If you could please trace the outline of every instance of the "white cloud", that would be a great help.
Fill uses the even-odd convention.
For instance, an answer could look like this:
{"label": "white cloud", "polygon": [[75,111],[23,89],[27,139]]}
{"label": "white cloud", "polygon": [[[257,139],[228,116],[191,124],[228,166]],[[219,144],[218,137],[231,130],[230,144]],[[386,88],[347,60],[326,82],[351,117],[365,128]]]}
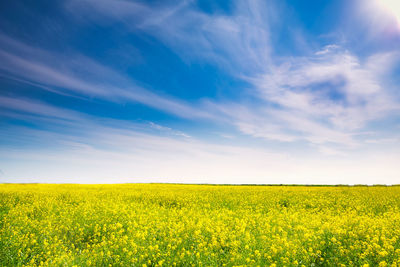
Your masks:
{"label": "white cloud", "polygon": [[69,5],[79,9],[82,5],[91,6],[98,21],[115,20],[122,21],[131,32],[139,30],[158,38],[186,60],[206,60],[217,65],[252,84],[253,88],[248,89],[247,94],[256,99],[258,104],[240,102],[233,103],[209,102],[202,106],[202,110],[210,110],[218,119],[235,126],[240,131],[251,136],[284,142],[291,142],[301,140],[314,144],[333,143],[354,147],[361,145],[352,137],[361,133],[370,122],[399,112],[399,99],[394,98],[389,84],[383,82],[387,74],[399,60],[399,52],[377,53],[363,59],[335,44],[329,44],[309,56],[294,56],[286,59],[274,54],[270,30],[272,20],[269,16],[276,11],[273,6],[266,6],[260,1],[240,1],[236,2],[230,15],[219,13],[206,14],[197,9],[188,1],[177,6],[161,5],[150,8],[144,3],[139,9],[147,15],[136,17],[137,7],[132,7],[119,13],[114,1],[102,1],[101,5],[94,5],[92,1],[70,1]]}
{"label": "white cloud", "polygon": [[[352,146],[358,143],[351,137],[357,135],[369,122],[399,113],[400,109],[399,100],[391,94],[390,84],[383,82],[382,75],[387,75],[396,60],[400,60],[397,52],[382,54],[376,54],[366,59],[364,63],[354,55],[347,51],[340,50],[338,46],[335,46],[335,52],[327,51],[315,57],[306,58],[302,57],[290,59],[289,63],[256,78],[249,76],[249,81],[253,83],[259,94],[266,104],[265,111],[253,110],[252,120],[257,123],[252,126],[259,129],[271,129],[264,124],[277,125],[281,127],[273,127],[279,131],[290,135],[294,138],[285,137],[286,140],[296,140],[302,137],[312,143],[319,143],[330,142]],[[266,138],[274,135],[267,131]],[[297,135],[300,131],[304,135]],[[289,131],[295,131],[291,135]],[[255,121],[254,117],[259,117]],[[379,69],[375,66],[379,65]]]}
{"label": "white cloud", "polygon": [[12,79],[33,84],[39,84],[42,89],[49,89],[54,92],[60,92],[61,94],[70,93],[90,98],[94,97],[120,103],[127,102],[138,102],[151,107],[157,109],[185,118],[209,118],[213,116],[205,110],[200,110],[189,104],[169,96],[164,96],[136,85],[132,80],[101,64],[81,55],[71,54],[62,54],[52,53],[28,46],[1,34],[0,37],[0,60],[4,63],[0,65],[4,77],[9,77]]}
{"label": "white cloud", "polygon": [[374,144],[399,144],[400,142],[400,138],[382,138],[378,139],[369,139],[365,140],[365,143]]}
{"label": "white cloud", "polygon": [[327,45],[321,50],[316,52],[315,55],[324,55],[332,52],[332,51],[340,48],[341,47],[335,44],[329,44],[331,45]]}
{"label": "white cloud", "polygon": [[[268,166],[274,162],[284,162],[286,156],[279,153],[269,152],[262,149],[247,148],[235,145],[221,145],[190,138],[181,131],[153,123],[132,124],[128,122],[94,117],[84,114],[25,99],[16,99],[1,97],[2,107],[22,113],[19,118],[23,120],[25,112],[29,117],[24,118],[34,124],[43,117],[51,117],[53,121],[47,121],[45,129],[22,126],[6,126],[0,132],[3,141],[22,142],[30,143],[21,149],[10,147],[5,151],[0,152],[0,163],[4,169],[3,181],[23,182],[30,182],[35,181],[35,177],[40,177],[40,182],[53,181],[69,182],[78,181],[93,182],[152,181],[156,179],[172,181],[189,182],[201,181],[212,182],[221,175],[236,177],[240,180],[245,174],[252,175],[247,169],[253,169],[255,177],[260,175],[262,171],[261,166]],[[29,177],[34,180],[25,180],[20,177]],[[240,168],[231,168],[240,164]],[[150,129],[157,129],[156,134]],[[61,124],[63,132],[58,129]],[[251,159],[250,155],[258,157]],[[186,179],[191,176],[193,180]]]}
{"label": "white cloud", "polygon": [[168,133],[173,135],[180,136],[188,138],[190,138],[191,137],[187,134],[181,131],[175,130],[169,127],[163,126],[153,122],[149,122],[150,127],[155,129],[161,132]]}
{"label": "white cloud", "polygon": [[[72,14],[83,14],[89,21],[94,20],[99,23],[106,23],[110,21],[116,21],[124,23],[126,28],[131,31],[141,31],[153,36],[167,45],[185,60],[192,60],[209,61],[233,73],[266,70],[269,64],[271,49],[268,22],[269,17],[265,15],[268,10],[265,3],[261,1],[239,1],[235,2],[232,16],[219,13],[209,14],[196,9],[191,1],[184,1],[177,5],[173,4],[150,5],[133,3],[129,1],[116,1],[102,0],[99,5],[96,1],[89,0],[79,1],[72,0],[67,2],[66,9]],[[121,3],[125,8],[121,10]]]}
{"label": "white cloud", "polygon": [[[88,144],[78,139],[65,144],[61,149],[56,148],[28,149],[21,150],[11,149],[0,151],[0,160],[3,172],[1,182],[51,182],[108,183],[139,182],[220,183],[305,183],[324,184],[350,183],[382,183],[393,184],[398,182],[398,154],[388,153],[376,153],[374,157],[363,155],[347,156],[343,158],[330,156],[313,158],[307,155],[303,157],[295,157],[279,153],[269,153],[260,148],[250,148],[228,145],[219,145],[207,143],[197,140],[175,139],[131,132],[119,133],[107,132],[102,128],[99,135],[93,134],[98,145]],[[324,151],[331,155],[333,151]]]}
{"label": "white cloud", "polygon": [[48,117],[61,119],[66,120],[79,120],[84,115],[75,111],[63,109],[58,107],[51,106],[38,101],[34,101],[25,99],[8,97],[0,96],[0,106],[4,109],[8,109],[20,112],[33,113],[33,114]]}
{"label": "white cloud", "polygon": [[[24,109],[20,110],[41,117],[49,110],[57,116],[53,119],[62,124],[64,133],[52,130],[52,126],[47,124],[47,129],[34,129],[22,126],[13,126],[18,129],[4,128],[0,132],[3,141],[7,141],[4,134],[18,133],[18,138],[12,138],[13,141],[27,141],[30,145],[20,149],[10,147],[0,152],[0,162],[3,172],[1,176],[1,182],[66,182],[105,183],[128,182],[167,182],[204,183],[319,183],[323,184],[346,183],[376,183],[376,175],[381,175],[380,183],[396,183],[398,155],[392,153],[376,154],[376,159],[361,155],[345,156],[342,160],[331,156],[344,156],[327,147],[322,152],[330,157],[314,157],[308,154],[299,157],[283,152],[273,152],[261,147],[244,147],[237,144],[222,145],[193,138],[183,138],[176,135],[161,135],[146,131],[152,126],[147,123],[136,125],[121,121],[97,121],[90,117],[81,116],[75,117],[75,112],[46,106],[43,102],[40,109]],[[170,132],[170,128],[155,126],[158,130]],[[34,123],[36,117],[29,117],[30,122]],[[65,117],[72,121],[66,122]]]}

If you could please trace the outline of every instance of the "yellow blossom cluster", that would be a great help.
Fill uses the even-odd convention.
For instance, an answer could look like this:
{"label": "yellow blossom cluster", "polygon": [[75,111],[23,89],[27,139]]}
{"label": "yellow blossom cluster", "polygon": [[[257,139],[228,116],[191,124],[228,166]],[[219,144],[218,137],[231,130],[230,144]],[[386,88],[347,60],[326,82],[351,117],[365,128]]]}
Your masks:
{"label": "yellow blossom cluster", "polygon": [[229,186],[152,184],[98,185],[68,185],[34,184],[24,185],[2,184],[0,188],[0,266],[213,266],[400,266],[400,187],[373,187],[357,186],[353,187],[259,186]]}

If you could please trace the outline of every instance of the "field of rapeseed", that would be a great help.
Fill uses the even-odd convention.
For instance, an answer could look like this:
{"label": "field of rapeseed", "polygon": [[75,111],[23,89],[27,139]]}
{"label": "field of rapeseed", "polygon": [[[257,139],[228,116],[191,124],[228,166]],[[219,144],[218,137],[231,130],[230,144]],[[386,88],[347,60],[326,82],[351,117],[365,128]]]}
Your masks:
{"label": "field of rapeseed", "polygon": [[191,185],[0,185],[0,266],[27,266],[38,265],[61,266],[205,266],[235,266],[240,265],[259,266],[400,266],[400,187],[311,187],[289,186],[213,186]]}

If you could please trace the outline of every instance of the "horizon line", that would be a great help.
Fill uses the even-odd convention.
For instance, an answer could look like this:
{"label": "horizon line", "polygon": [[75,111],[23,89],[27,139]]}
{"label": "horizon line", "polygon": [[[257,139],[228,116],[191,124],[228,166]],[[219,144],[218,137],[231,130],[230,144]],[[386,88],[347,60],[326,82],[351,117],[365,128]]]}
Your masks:
{"label": "horizon line", "polygon": [[293,186],[316,187],[325,187],[323,186],[330,187],[393,187],[400,186],[400,184],[300,184],[302,183],[296,184],[285,184],[281,183],[261,184],[231,183],[232,184],[222,183],[180,183],[158,182],[152,182],[146,183],[140,182],[134,183],[136,182],[126,183],[67,183],[69,182],[63,183],[42,183],[38,182],[24,183],[2,182],[0,185],[189,185],[198,186],[202,185],[211,186]]}

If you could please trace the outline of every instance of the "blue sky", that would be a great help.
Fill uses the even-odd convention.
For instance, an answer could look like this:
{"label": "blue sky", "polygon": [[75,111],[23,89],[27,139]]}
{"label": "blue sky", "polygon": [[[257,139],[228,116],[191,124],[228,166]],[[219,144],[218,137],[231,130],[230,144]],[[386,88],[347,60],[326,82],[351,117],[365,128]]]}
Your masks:
{"label": "blue sky", "polygon": [[147,1],[105,0],[25,1],[18,0],[0,2],[0,182],[112,183],[133,182],[237,183],[278,183],[351,184],[400,183],[400,4],[393,0],[349,1]]}

